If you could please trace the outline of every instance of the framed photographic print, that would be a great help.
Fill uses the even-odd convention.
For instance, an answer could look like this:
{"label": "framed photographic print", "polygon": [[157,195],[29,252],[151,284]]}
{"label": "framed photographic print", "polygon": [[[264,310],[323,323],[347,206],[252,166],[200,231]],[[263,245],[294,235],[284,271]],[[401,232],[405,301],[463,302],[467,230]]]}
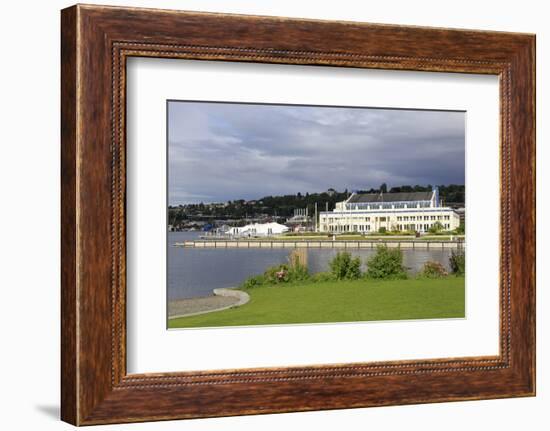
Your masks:
{"label": "framed photographic print", "polygon": [[[168,328],[175,328],[366,321],[465,317],[465,190],[465,112],[346,107],[205,102],[170,100],[168,104],[168,221],[167,262]],[[293,193],[299,183],[308,191]],[[403,185],[388,188],[389,179]],[[358,189],[381,182],[379,188]]]}
{"label": "framed photographic print", "polygon": [[80,5],[62,11],[62,420],[80,425],[526,396],[535,395],[535,125],[534,35]]}

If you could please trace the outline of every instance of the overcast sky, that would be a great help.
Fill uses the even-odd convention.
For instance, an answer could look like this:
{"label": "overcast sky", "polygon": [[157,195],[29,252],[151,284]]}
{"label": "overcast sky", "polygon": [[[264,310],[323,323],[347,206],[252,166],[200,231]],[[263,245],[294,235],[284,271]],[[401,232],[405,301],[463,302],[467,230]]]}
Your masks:
{"label": "overcast sky", "polygon": [[407,184],[464,184],[465,170],[465,114],[461,112],[420,111],[377,109],[184,102],[169,102],[168,124],[169,178],[169,204],[220,202],[239,199],[256,199],[269,195],[322,192],[332,187],[338,190],[368,189],[386,182],[389,187]]}

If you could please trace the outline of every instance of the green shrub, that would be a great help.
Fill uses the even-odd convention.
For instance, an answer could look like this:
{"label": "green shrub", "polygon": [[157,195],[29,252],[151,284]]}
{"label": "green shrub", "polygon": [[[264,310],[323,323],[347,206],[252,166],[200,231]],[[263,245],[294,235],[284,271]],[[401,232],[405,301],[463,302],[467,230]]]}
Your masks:
{"label": "green shrub", "polygon": [[438,262],[432,261],[428,261],[424,263],[424,264],[422,269],[419,274],[421,277],[432,278],[439,278],[447,276],[448,272],[442,264]]}
{"label": "green shrub", "polygon": [[385,227],[381,227],[378,229],[378,233],[382,234],[386,234],[387,232],[387,228]]}
{"label": "green shrub", "polygon": [[444,227],[439,221],[437,221],[428,229],[429,233],[434,234],[435,234],[439,233],[443,231]]}
{"label": "green shrub", "polygon": [[241,284],[240,288],[243,289],[248,289],[264,285],[266,282],[264,275],[256,275],[258,276],[254,276],[247,279]]}
{"label": "green shrub", "polygon": [[330,272],[320,272],[312,275],[310,279],[311,281],[316,283],[332,281],[335,279],[334,275]]}
{"label": "green shrub", "polygon": [[292,266],[288,269],[287,277],[289,282],[298,281],[303,281],[309,279],[310,277],[307,267],[307,266],[301,264],[297,264]]}
{"label": "green shrub", "polygon": [[390,249],[385,245],[379,245],[377,248],[376,254],[367,261],[367,269],[366,276],[370,278],[380,279],[391,278],[407,278],[406,272],[403,266],[403,255],[400,249],[396,248],[394,249]]}
{"label": "green shrub", "polygon": [[361,263],[359,257],[352,258],[350,252],[338,252],[334,258],[329,262],[329,266],[333,277],[338,280],[347,279],[358,279],[361,275],[361,268],[360,270]]}
{"label": "green shrub", "polygon": [[452,250],[451,255],[449,258],[449,262],[451,270],[455,275],[465,275],[465,254],[463,249],[459,249],[457,250]]}

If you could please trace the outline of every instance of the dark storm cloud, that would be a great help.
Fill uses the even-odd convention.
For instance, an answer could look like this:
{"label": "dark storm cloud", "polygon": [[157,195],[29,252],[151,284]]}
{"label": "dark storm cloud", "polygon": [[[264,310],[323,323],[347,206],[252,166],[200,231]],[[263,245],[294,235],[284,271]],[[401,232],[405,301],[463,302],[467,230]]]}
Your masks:
{"label": "dark storm cloud", "polygon": [[169,204],[197,202],[221,202],[237,199],[255,199],[268,195],[274,195],[324,191],[331,187],[337,189],[367,189],[385,182],[390,186],[406,184],[464,184],[465,152],[465,114],[461,112],[421,111],[264,105],[182,102],[169,102]]}

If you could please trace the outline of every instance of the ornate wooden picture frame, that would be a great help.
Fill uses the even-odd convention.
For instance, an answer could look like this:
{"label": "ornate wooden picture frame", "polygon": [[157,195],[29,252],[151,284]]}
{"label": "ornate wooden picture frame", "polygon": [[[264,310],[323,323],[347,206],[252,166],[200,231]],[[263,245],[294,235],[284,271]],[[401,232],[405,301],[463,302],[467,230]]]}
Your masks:
{"label": "ornate wooden picture frame", "polygon": [[[525,396],[535,395],[535,35],[338,22],[78,5],[62,11],[61,45],[62,51],[62,152],[62,243],[61,414],[63,421],[80,425],[360,407]],[[126,373],[126,239],[125,234],[126,152],[126,60],[131,56],[302,65],[327,65],[340,67],[491,74],[500,77],[501,220],[500,227],[500,355],[494,356],[274,368],[144,374]]]}

